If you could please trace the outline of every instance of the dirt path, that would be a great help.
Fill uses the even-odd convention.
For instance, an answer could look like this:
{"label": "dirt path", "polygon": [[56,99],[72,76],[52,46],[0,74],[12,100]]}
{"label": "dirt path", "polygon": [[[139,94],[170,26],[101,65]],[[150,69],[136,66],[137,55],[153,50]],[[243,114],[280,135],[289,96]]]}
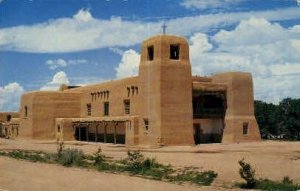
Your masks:
{"label": "dirt path", "polygon": [[[266,178],[273,180],[282,180],[283,176],[288,176],[297,183],[300,183],[300,142],[288,142],[262,141],[264,142],[232,144],[210,144],[194,146],[179,146],[165,147],[157,149],[141,149],[144,155],[155,158],[161,163],[168,164],[179,167],[188,166],[193,166],[202,167],[208,170],[213,170],[219,174],[213,185],[216,186],[230,186],[242,181],[238,173],[238,160],[243,158],[255,168],[257,177]],[[115,159],[126,158],[126,153],[129,148],[120,145],[92,143],[66,142],[66,148],[71,147],[81,149],[86,153],[90,153],[95,152],[98,147],[101,146],[103,153],[107,156],[113,157]],[[38,141],[12,140],[0,139],[0,150],[11,149],[40,150],[56,152],[56,143],[53,141]],[[89,180],[85,182],[77,183],[79,188],[81,184],[85,185],[90,184],[90,179],[92,185],[94,178],[88,178],[82,177],[83,180]],[[0,164],[0,174],[3,174],[4,165]],[[139,180],[136,184],[141,181],[141,184],[146,184],[149,180]],[[18,174],[15,174],[16,178],[22,178],[22,171]],[[180,190],[188,189],[187,188],[179,186]],[[6,173],[14,173],[9,170],[8,168]],[[56,177],[54,171],[51,176]],[[131,180],[136,180],[131,177],[127,177]],[[166,184],[159,181],[157,184]],[[135,181],[133,181],[132,185],[135,185]],[[105,175],[106,178],[111,175]],[[171,185],[176,187],[178,185]],[[56,172],[60,175],[59,171]],[[12,167],[11,170],[14,171]]]}
{"label": "dirt path", "polygon": [[16,191],[31,190],[29,191],[41,190],[45,191],[49,190],[53,190],[57,191],[62,190],[82,191],[86,190],[121,191],[176,191],[188,191],[205,190],[209,191],[218,190],[225,190],[225,189],[214,187],[198,187],[187,185],[184,186],[158,181],[149,180],[137,177],[130,177],[130,176],[96,172],[97,171],[75,168],[69,168],[51,164],[33,163],[4,157],[0,157],[0,190],[12,190]]}

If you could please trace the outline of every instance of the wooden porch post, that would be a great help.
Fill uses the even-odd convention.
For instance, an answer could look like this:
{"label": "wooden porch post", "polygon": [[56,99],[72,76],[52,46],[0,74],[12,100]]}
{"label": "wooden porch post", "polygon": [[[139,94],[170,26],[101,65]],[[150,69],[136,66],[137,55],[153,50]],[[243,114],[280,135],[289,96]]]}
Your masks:
{"label": "wooden porch post", "polygon": [[81,141],[81,126],[77,127],[79,132],[79,141]]}
{"label": "wooden porch post", "polygon": [[86,141],[89,141],[89,137],[88,135],[89,129],[89,123],[86,127]]}
{"label": "wooden porch post", "polygon": [[95,129],[96,127],[95,132],[95,142],[99,141],[98,140],[98,125],[100,124],[96,124]]}
{"label": "wooden porch post", "polygon": [[118,124],[118,122],[115,122],[114,125],[114,144],[118,143],[117,142],[117,139],[116,134],[117,136],[116,128]]}
{"label": "wooden porch post", "polygon": [[104,122],[104,143],[107,143],[107,139],[106,135],[107,133],[107,129],[108,123],[106,122]]}

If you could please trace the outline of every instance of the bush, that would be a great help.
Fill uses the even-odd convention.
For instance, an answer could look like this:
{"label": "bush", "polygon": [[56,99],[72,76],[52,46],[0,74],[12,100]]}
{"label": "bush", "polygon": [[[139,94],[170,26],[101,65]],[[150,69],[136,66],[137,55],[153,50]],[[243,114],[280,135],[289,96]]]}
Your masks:
{"label": "bush", "polygon": [[66,149],[61,152],[60,156],[58,156],[58,162],[64,166],[73,166],[71,165],[78,166],[82,166],[83,164],[84,157],[84,153],[80,150],[76,149]]}
{"label": "bush", "polygon": [[242,178],[246,181],[246,184],[242,187],[247,188],[254,188],[256,184],[255,174],[255,170],[253,169],[252,168],[250,164],[245,162],[243,158],[242,160],[238,161],[240,166],[242,167],[239,169],[239,173]]}
{"label": "bush", "polygon": [[296,191],[300,189],[300,185],[298,184],[294,184],[292,180],[287,176],[285,176],[281,182],[278,182],[267,179],[258,179],[260,180],[255,179],[255,171],[256,170],[252,169],[251,165],[247,163],[243,159],[239,161],[239,163],[241,167],[239,171],[239,172],[241,176],[246,182],[246,184],[240,184],[238,185],[242,188],[255,189],[273,191]]}
{"label": "bush", "polygon": [[255,188],[257,189],[271,191],[296,191],[300,189],[300,185],[294,184],[293,185],[293,181],[288,177],[284,177],[282,181],[280,182],[278,182],[266,179],[261,179],[257,181],[256,186]]}
{"label": "bush", "polygon": [[93,157],[92,157],[94,161],[94,165],[98,165],[103,163],[105,161],[105,157],[102,153],[101,147],[98,147],[97,151],[93,154]]}
{"label": "bush", "polygon": [[142,167],[142,165],[144,161],[144,157],[141,153],[140,151],[128,151],[127,153],[128,157],[125,160],[126,165],[127,165],[129,170],[134,171],[139,171]]}

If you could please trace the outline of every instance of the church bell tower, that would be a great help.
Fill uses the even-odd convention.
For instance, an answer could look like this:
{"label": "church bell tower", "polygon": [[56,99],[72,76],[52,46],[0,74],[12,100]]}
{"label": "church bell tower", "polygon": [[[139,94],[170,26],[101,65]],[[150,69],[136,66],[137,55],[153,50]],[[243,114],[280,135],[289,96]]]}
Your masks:
{"label": "church bell tower", "polygon": [[188,42],[182,37],[167,35],[159,35],[146,40],[142,45],[141,56],[141,60],[139,68],[139,76],[141,88],[141,116],[140,125],[147,127],[139,134],[144,138],[140,139],[140,143],[143,144],[143,140],[154,146],[165,145],[194,145],[193,134],[192,87],[191,68],[189,57],[189,49]]}

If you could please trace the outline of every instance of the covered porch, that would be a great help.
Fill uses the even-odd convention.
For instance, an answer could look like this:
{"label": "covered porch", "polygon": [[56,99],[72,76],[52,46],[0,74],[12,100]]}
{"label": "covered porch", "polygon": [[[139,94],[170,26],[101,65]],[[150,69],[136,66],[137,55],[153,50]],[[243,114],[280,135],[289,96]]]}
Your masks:
{"label": "covered porch", "polygon": [[119,144],[136,144],[137,140],[135,134],[138,133],[133,130],[139,128],[133,126],[137,126],[138,122],[137,123],[138,117],[132,117],[126,116],[124,117],[101,117],[79,118],[60,118],[56,119],[56,134],[57,140],[72,140],[93,142],[97,142]]}

